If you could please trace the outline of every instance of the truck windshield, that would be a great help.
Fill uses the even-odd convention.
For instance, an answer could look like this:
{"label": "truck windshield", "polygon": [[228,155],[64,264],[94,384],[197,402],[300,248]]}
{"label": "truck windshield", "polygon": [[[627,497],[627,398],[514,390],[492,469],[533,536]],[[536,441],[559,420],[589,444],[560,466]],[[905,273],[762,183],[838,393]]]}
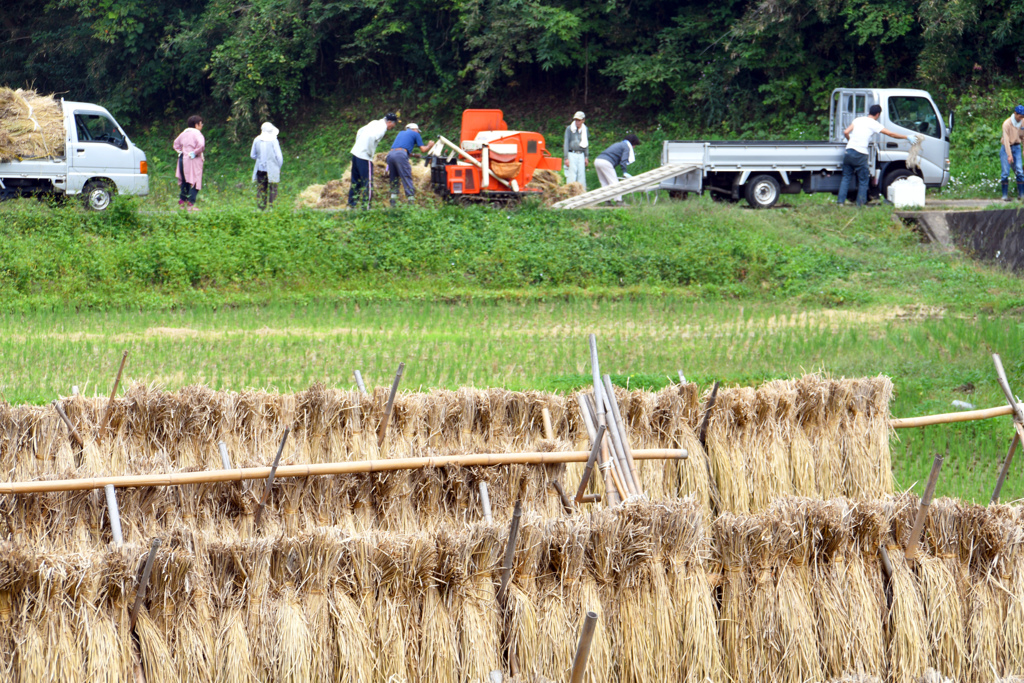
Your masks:
{"label": "truck windshield", "polygon": [[934,137],[940,137],[941,133],[938,116],[932,104],[926,98],[911,96],[889,97],[888,104],[890,122],[895,125]]}
{"label": "truck windshield", "polygon": [[123,149],[126,147],[124,136],[116,124],[106,116],[101,114],[75,113],[76,126],[79,142],[93,142],[110,144]]}

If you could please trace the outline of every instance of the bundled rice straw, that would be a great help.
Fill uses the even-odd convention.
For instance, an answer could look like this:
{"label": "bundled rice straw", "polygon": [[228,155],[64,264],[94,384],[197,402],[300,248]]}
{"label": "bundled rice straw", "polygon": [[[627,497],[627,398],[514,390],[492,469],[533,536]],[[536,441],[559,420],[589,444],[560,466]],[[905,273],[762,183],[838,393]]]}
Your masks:
{"label": "bundled rice straw", "polygon": [[963,680],[966,655],[963,584],[967,577],[959,562],[957,546],[959,542],[957,524],[958,509],[955,501],[948,499],[934,500],[929,509],[926,528],[934,553],[933,557],[919,552],[917,567],[925,611],[928,618],[929,666],[941,674],[956,680]]}
{"label": "bundled rice straw", "polygon": [[461,574],[460,540],[445,531],[437,535],[435,548],[425,547],[422,569],[426,584],[422,590],[422,611],[419,623],[419,658],[415,671],[411,671],[409,680],[427,680],[442,683],[458,683],[460,679],[460,655],[458,634],[455,620],[449,609],[454,594],[453,587],[462,580]]}
{"label": "bundled rice straw", "polygon": [[752,511],[764,509],[777,497],[790,495],[794,492],[790,466],[789,423],[791,418],[793,397],[785,382],[774,382],[760,388],[756,393],[753,406],[754,421],[747,461],[752,500]]}
{"label": "bundled rice straw", "polygon": [[55,96],[38,94],[35,90],[0,87],[0,163],[26,159],[38,159],[63,156],[65,141],[62,106]]}
{"label": "bundled rice straw", "polygon": [[1007,561],[1007,569],[1009,573],[1006,617],[1003,624],[1003,640],[1006,652],[1005,671],[1008,675],[1017,675],[1024,676],[1024,534],[1021,530],[1024,525],[1024,508],[1017,507],[1016,533],[1013,538],[1012,547],[1008,554],[1012,559]]}
{"label": "bundled rice straw", "polygon": [[311,681],[335,680],[335,640],[332,619],[332,586],[342,550],[341,546],[331,534],[321,531],[296,539],[295,550],[298,556],[298,570],[301,576],[299,591],[303,598],[302,602],[311,641],[309,668]]}
{"label": "bundled rice straw", "polygon": [[564,575],[568,544],[572,537],[570,521],[555,518],[547,523],[541,552],[540,569],[537,584],[539,594],[538,607],[538,628],[540,633],[538,659],[538,669],[557,677],[571,668],[575,645],[569,634],[573,633],[573,614],[567,599],[567,583],[573,579]]}
{"label": "bundled rice straw", "polygon": [[715,520],[714,533],[723,573],[719,628],[722,640],[725,668],[731,680],[739,682],[751,681],[754,674],[751,631],[753,619],[750,578],[747,570],[750,562],[750,541],[759,536],[762,530],[752,518],[725,513]]}
{"label": "bundled rice straw", "polygon": [[832,499],[846,494],[840,437],[849,389],[847,383],[836,380],[823,380],[816,375],[802,377],[798,384],[801,420],[816,457],[816,484],[819,495],[824,499]]}
{"label": "bundled rice straw", "polygon": [[699,387],[693,383],[668,387],[655,395],[653,408],[651,412],[651,439],[649,444],[666,444],[676,448],[686,448],[689,457],[684,460],[673,460],[663,465],[666,497],[692,495],[704,511],[705,521],[710,523],[714,511],[721,504],[711,482],[711,470],[707,455],[694,431],[694,426],[698,421],[700,409]]}
{"label": "bundled rice straw", "polygon": [[[591,647],[590,658],[584,679],[588,683],[602,683],[612,680],[612,647],[610,619],[613,612],[605,608],[602,598],[603,589],[610,582],[612,570],[608,561],[614,521],[608,513],[604,512],[587,525],[579,524],[573,531],[575,538],[569,547],[574,550],[566,557],[566,571],[569,576],[576,576],[580,579],[570,583],[570,603],[579,606],[575,617],[573,633],[580,633],[587,611],[594,612],[599,616]],[[577,547],[583,550],[577,554]]]}
{"label": "bundled rice straw", "polygon": [[1007,616],[1008,594],[1007,587],[1010,581],[1007,551],[1013,546],[1014,537],[1018,532],[1011,507],[1001,505],[985,507],[975,505],[964,509],[965,524],[969,534],[962,539],[961,555],[967,554],[971,578],[967,637],[969,653],[968,679],[977,683],[993,683],[1003,675],[1005,668],[1003,626]]}
{"label": "bundled rice straw", "polygon": [[688,683],[722,679],[725,675],[722,647],[716,615],[714,588],[705,567],[710,555],[710,544],[699,508],[690,498],[669,512],[662,540],[665,545],[667,576],[674,620],[674,633],[679,653],[679,664],[677,678]]}
{"label": "bundled rice straw", "polygon": [[722,510],[741,514],[750,510],[750,496],[745,461],[745,455],[749,446],[748,439],[743,438],[749,418],[747,407],[754,390],[738,388],[720,390],[709,424],[707,436],[707,450],[712,473],[719,494]]}
{"label": "bundled rice straw", "polygon": [[922,597],[904,554],[917,511],[916,496],[906,494],[900,498],[888,499],[884,504],[886,515],[892,522],[892,539],[896,541],[890,544],[888,552],[893,566],[893,574],[890,581],[892,599],[888,621],[888,647],[889,679],[894,683],[912,683],[923,674],[927,666],[928,640],[928,624]]}
{"label": "bundled rice straw", "polygon": [[[799,496],[818,497],[817,473],[816,452],[802,425],[802,418],[800,401],[803,397],[795,381],[784,382],[780,381],[772,383],[779,387],[779,401],[777,405],[777,419],[785,433],[785,440],[789,447],[789,454],[783,457],[789,465],[794,494]],[[807,398],[815,398],[814,394]]]}
{"label": "bundled rice straw", "polygon": [[811,547],[811,535],[808,526],[809,512],[814,503],[806,499],[784,499],[777,502],[768,512],[776,575],[774,602],[777,616],[770,637],[773,652],[770,658],[777,680],[787,683],[824,679],[815,634],[816,623],[811,601],[811,586],[808,563]]}
{"label": "bundled rice straw", "polygon": [[851,631],[851,610],[850,585],[847,580],[847,562],[852,542],[852,515],[844,500],[836,500],[818,504],[809,508],[810,523],[813,528],[814,546],[812,550],[812,580],[811,593],[814,607],[823,675],[828,678],[839,679],[845,673],[853,671],[853,657],[851,652],[854,642]]}
{"label": "bundled rice straw", "polygon": [[28,601],[24,608],[16,648],[15,672],[19,680],[82,680],[85,675],[85,656],[72,630],[75,583],[75,568],[65,557],[44,558],[31,568],[26,589]]}
{"label": "bundled rice straw", "polygon": [[888,521],[881,506],[873,503],[856,503],[852,508],[854,543],[850,545],[846,558],[846,582],[848,586],[850,636],[853,641],[849,650],[851,659],[850,672],[880,677],[884,674],[886,654],[883,626],[887,616],[887,605],[881,576],[879,548],[888,536]]}
{"label": "bundled rice straw", "polygon": [[843,420],[840,443],[844,461],[845,494],[854,499],[870,499],[892,493],[891,460],[889,454],[890,417],[888,407],[892,394],[892,382],[886,377],[880,376],[876,378],[852,381],[847,412]]}
{"label": "bundled rice straw", "polygon": [[[333,680],[343,683],[361,683],[372,679],[374,668],[374,654],[369,623],[363,616],[373,611],[372,586],[366,586],[370,580],[365,539],[358,538],[341,542],[339,565],[339,575],[331,593],[331,628],[334,639],[334,658],[336,665],[336,674]],[[357,600],[364,600],[363,606]]]}
{"label": "bundled rice straw", "polygon": [[[534,677],[542,673],[539,669],[539,657],[541,636],[536,604],[537,591],[536,580],[541,547],[542,530],[540,519],[524,513],[518,536],[511,580],[506,591],[504,608],[505,618],[506,647],[510,661],[515,659],[520,676]],[[501,545],[503,549],[506,542],[504,538]]]}
{"label": "bundled rice straw", "polygon": [[486,680],[490,671],[500,669],[501,655],[501,640],[493,574],[499,551],[497,531],[494,525],[477,524],[462,538],[461,555],[464,570],[460,573],[461,583],[455,588],[462,596],[453,602],[462,609],[458,618],[460,681]]}

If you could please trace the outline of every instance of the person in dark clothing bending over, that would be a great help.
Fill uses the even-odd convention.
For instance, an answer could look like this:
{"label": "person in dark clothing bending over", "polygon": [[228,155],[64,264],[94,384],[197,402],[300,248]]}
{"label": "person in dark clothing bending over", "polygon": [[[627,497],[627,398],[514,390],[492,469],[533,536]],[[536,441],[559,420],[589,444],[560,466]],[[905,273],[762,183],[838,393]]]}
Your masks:
{"label": "person in dark clothing bending over", "polygon": [[[635,155],[634,148],[642,143],[636,135],[631,133],[622,140],[612,145],[599,154],[595,162],[595,168],[602,187],[617,184],[619,181],[614,166],[621,166],[625,176],[629,165],[635,162]],[[622,195],[614,197],[614,203],[622,204]]]}
{"label": "person in dark clothing bending over", "polygon": [[390,205],[395,207],[398,196],[398,186],[400,180],[404,187],[406,198],[411,201],[415,193],[409,156],[412,152],[414,147],[418,147],[421,152],[426,152],[433,146],[434,142],[424,144],[420,133],[419,126],[415,123],[409,123],[403,131],[398,134],[386,158],[386,164],[391,186]]}

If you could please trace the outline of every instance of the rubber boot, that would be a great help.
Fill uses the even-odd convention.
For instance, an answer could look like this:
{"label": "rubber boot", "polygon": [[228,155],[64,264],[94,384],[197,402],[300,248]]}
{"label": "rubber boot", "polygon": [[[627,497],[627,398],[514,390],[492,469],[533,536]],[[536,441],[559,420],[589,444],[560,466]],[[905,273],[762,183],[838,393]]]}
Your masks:
{"label": "rubber boot", "polygon": [[1017,196],[1017,201],[1024,199],[1024,182],[1016,182]]}
{"label": "rubber boot", "polygon": [[1008,194],[1009,185],[1008,181],[1002,181],[1001,184],[1002,196],[1002,200],[1006,202],[1010,201]]}

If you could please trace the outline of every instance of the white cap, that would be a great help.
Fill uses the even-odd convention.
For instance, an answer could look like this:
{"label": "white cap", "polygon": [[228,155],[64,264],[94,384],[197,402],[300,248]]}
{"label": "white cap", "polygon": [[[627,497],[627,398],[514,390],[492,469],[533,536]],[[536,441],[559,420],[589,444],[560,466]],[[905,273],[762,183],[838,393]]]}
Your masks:
{"label": "white cap", "polygon": [[585,115],[583,111],[578,111],[574,114],[573,119],[576,120],[578,119],[581,120],[585,119]]}
{"label": "white cap", "polygon": [[418,124],[414,123],[409,123],[405,126],[407,130],[414,130],[419,131],[419,127]]}

